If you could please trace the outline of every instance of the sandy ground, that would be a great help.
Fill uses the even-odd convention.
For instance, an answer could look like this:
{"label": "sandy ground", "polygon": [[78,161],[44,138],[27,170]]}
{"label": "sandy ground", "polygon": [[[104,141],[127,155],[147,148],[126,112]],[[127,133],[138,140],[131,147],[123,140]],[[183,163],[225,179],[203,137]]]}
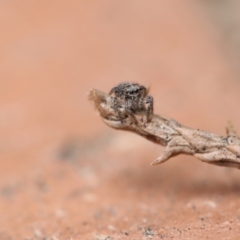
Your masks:
{"label": "sandy ground", "polygon": [[226,122],[230,119],[240,133],[239,118],[240,84],[236,70],[232,65],[221,34],[206,12],[204,5],[198,5],[189,0],[137,1],[96,0],[90,1],[2,1],[0,9],[1,28],[0,49],[1,54],[0,63],[1,80],[0,97],[0,240],[64,240],[158,239],[240,239],[240,170],[207,165],[190,156],[178,156],[161,165],[153,167],[149,165],[164,149],[133,134],[113,130],[104,125],[87,98],[88,90],[93,87],[107,92],[115,85],[123,81],[134,81],[150,86],[155,100],[155,112],[175,119],[187,126],[202,129],[224,135]]}

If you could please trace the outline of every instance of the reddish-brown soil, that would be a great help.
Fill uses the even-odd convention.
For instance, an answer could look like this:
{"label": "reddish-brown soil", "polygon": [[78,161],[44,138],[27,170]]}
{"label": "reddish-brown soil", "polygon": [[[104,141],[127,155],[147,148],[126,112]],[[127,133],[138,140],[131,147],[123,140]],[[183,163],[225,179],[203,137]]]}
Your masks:
{"label": "reddish-brown soil", "polygon": [[56,240],[63,239],[70,240],[85,239],[89,240],[134,239],[239,239],[240,231],[240,170],[213,166],[188,156],[178,156],[161,165],[153,167],[149,165],[164,149],[130,133],[113,130],[104,125],[87,98],[88,91],[91,87],[106,91],[121,81],[131,80],[151,86],[151,93],[155,99],[155,112],[172,118],[190,127],[199,128],[224,135],[226,122],[231,119],[240,133],[239,89],[240,83],[220,33],[213,24],[203,5],[194,5],[192,0],[180,1],[117,1],[113,0],[93,1],[2,1],[0,9],[1,27],[0,50],[1,54],[0,63],[1,80],[0,97],[0,240]]}

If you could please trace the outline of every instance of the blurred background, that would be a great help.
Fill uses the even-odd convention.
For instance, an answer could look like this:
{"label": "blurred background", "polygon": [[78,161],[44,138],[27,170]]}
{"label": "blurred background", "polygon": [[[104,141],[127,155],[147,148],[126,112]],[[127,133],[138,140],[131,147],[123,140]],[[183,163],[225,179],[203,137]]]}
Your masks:
{"label": "blurred background", "polygon": [[229,169],[208,165],[188,156],[179,156],[160,166],[151,167],[150,164],[164,149],[130,133],[113,130],[104,125],[87,96],[90,89],[94,88],[107,92],[114,86],[123,81],[134,81],[150,87],[155,100],[155,113],[175,119],[185,125],[224,135],[227,121],[231,120],[240,133],[239,89],[240,35],[240,3],[236,0],[207,0],[118,1],[114,0],[24,1],[13,0],[0,2],[0,27],[1,31],[0,46],[0,162],[0,239],[96,239],[100,240],[121,239],[158,239],[162,238],[195,239],[211,237],[213,233],[216,238],[229,237],[236,240],[239,235],[240,215],[239,201],[240,187],[239,170]]}

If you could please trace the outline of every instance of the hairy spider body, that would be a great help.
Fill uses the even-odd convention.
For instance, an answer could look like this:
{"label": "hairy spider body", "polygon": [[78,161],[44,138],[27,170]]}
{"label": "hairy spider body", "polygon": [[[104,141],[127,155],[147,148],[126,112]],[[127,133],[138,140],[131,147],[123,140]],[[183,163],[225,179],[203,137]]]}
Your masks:
{"label": "hairy spider body", "polygon": [[148,90],[143,86],[139,84],[126,82],[127,83],[122,83],[111,89],[111,90],[109,94],[110,95],[114,94],[115,98],[114,99],[114,104],[113,102],[114,107],[117,111],[120,118],[122,115],[122,113],[120,109],[124,108],[126,114],[131,116],[135,121],[136,119],[134,113],[142,112],[146,112],[146,118],[147,122],[149,121],[150,117],[153,113],[153,97],[149,95],[146,94],[148,94]]}

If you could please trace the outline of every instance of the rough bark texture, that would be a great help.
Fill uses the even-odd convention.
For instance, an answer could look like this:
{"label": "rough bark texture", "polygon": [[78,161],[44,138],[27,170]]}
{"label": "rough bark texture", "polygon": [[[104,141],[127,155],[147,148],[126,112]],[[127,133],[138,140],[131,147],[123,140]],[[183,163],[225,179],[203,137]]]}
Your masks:
{"label": "rough bark texture", "polygon": [[[98,90],[92,89],[89,94],[89,99],[94,102],[94,104],[106,124],[112,128],[126,130],[133,132],[142,136],[155,143],[165,146],[163,153],[151,164],[154,165],[162,163],[174,156],[181,154],[193,155],[202,161],[215,165],[240,168],[240,140],[231,125],[226,128],[228,135],[225,137],[197,129],[193,129],[186,127],[174,120],[165,118],[156,114],[152,114],[148,120],[146,108],[138,112],[130,114],[124,110],[127,103],[124,99],[120,101],[118,107],[116,107],[115,99],[119,98],[104,93]],[[123,116],[119,114],[120,108]]]}

